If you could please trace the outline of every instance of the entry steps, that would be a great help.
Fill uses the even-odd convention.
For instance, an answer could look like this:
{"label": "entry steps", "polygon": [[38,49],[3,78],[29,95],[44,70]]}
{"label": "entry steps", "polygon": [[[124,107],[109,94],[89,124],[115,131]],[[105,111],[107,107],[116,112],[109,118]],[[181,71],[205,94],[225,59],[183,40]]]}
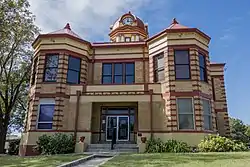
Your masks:
{"label": "entry steps", "polygon": [[138,144],[116,144],[115,143],[114,148],[115,149],[111,150],[111,144],[89,144],[87,148],[86,152],[91,152],[96,153],[100,152],[104,153],[107,152],[107,153],[111,152],[115,152],[132,153],[138,153],[139,149],[137,145]]}

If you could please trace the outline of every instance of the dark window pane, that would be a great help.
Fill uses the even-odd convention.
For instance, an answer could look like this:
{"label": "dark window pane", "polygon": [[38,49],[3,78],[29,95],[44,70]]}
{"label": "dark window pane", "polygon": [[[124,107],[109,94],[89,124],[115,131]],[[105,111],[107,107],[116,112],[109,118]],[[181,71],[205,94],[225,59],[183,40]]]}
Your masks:
{"label": "dark window pane", "polygon": [[118,84],[122,84],[123,83],[122,78],[122,76],[114,76],[114,83]]}
{"label": "dark window pane", "polygon": [[178,113],[180,114],[184,113],[185,114],[193,114],[193,108],[192,99],[188,98],[179,98],[177,99]]}
{"label": "dark window pane", "polygon": [[175,64],[189,64],[189,56],[188,51],[175,51]]}
{"label": "dark window pane", "polygon": [[130,123],[129,127],[130,125],[130,131],[133,132],[134,130],[134,123],[135,119],[134,121],[134,115],[130,115],[129,121]]}
{"label": "dark window pane", "polygon": [[126,69],[125,75],[134,75],[134,63],[126,63],[125,69]]}
{"label": "dark window pane", "polygon": [[38,123],[38,129],[52,129],[52,123]]}
{"label": "dark window pane", "polygon": [[68,67],[69,66],[68,68],[73,70],[80,71],[80,63],[81,65],[80,60],[79,58],[71,57],[70,55],[69,59],[68,63],[69,63]]}
{"label": "dark window pane", "polygon": [[209,115],[211,115],[211,111],[210,102],[207,100],[202,100],[203,106],[203,110],[204,114]]}
{"label": "dark window pane", "polygon": [[130,108],[130,114],[134,114],[135,112],[134,108]]}
{"label": "dark window pane", "polygon": [[199,66],[203,67],[204,69],[205,67],[205,56],[201,55],[199,55]]}
{"label": "dark window pane", "polygon": [[190,77],[189,65],[177,65],[175,66],[176,70],[175,68],[176,75],[175,73],[176,76],[176,79],[189,79]]}
{"label": "dark window pane", "polygon": [[112,75],[112,64],[103,64],[103,75]]}
{"label": "dark window pane", "polygon": [[164,67],[164,56],[162,55],[158,57],[157,62],[157,67],[160,68]]}
{"label": "dark window pane", "polygon": [[52,123],[53,119],[54,109],[54,105],[40,105],[39,119],[38,122],[49,122],[51,121]]}
{"label": "dark window pane", "polygon": [[80,84],[79,83],[79,72],[70,70],[68,70],[67,78],[67,82],[70,83]]}
{"label": "dark window pane", "polygon": [[200,80],[202,81],[206,81],[207,80],[206,73],[205,69],[201,67],[200,68]]}
{"label": "dark window pane", "polygon": [[103,84],[108,84],[112,83],[112,76],[103,76]]}
{"label": "dark window pane", "polygon": [[46,57],[46,67],[58,67],[58,63],[59,57],[58,55],[49,55],[47,56]]}
{"label": "dark window pane", "polygon": [[126,76],[125,78],[126,84],[130,84],[134,83],[134,76]]}
{"label": "dark window pane", "polygon": [[114,63],[114,74],[117,75],[122,75],[123,68],[122,64],[120,64],[116,63],[115,65]]}
{"label": "dark window pane", "polygon": [[207,130],[211,130],[212,128],[212,123],[211,116],[204,116],[204,129]]}
{"label": "dark window pane", "polygon": [[57,68],[47,68],[45,71],[45,75],[44,80],[47,81],[56,81],[57,77]]}
{"label": "dark window pane", "polygon": [[194,120],[193,115],[189,114],[179,114],[179,129],[194,129]]}
{"label": "dark window pane", "polygon": [[162,81],[165,79],[165,74],[164,70],[159,70],[161,71],[156,71],[155,74],[155,82]]}
{"label": "dark window pane", "polygon": [[112,115],[121,114],[128,114],[129,110],[126,108],[109,108],[106,113],[107,114],[112,114],[110,115],[114,114]]}

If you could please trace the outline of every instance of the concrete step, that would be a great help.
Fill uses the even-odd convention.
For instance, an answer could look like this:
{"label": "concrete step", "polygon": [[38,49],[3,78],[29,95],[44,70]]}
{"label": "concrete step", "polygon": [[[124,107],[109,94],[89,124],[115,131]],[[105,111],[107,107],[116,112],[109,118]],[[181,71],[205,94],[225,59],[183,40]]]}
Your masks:
{"label": "concrete step", "polygon": [[[115,148],[119,149],[120,148],[137,148],[138,147],[137,144],[115,144],[114,147]],[[111,148],[111,144],[90,144],[89,143],[88,148]]]}
{"label": "concrete step", "polygon": [[114,150],[111,150],[111,145],[109,144],[89,144],[86,151],[89,152],[131,152],[135,153],[138,152],[138,148],[137,144],[118,144],[114,145]]}

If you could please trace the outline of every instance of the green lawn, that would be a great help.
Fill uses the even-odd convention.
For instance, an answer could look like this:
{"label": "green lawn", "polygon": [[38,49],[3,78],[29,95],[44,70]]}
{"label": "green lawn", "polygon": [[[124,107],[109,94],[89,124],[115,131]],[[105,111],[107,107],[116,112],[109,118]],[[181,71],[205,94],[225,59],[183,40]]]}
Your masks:
{"label": "green lawn", "polygon": [[44,156],[25,157],[10,156],[6,156],[0,157],[0,166],[3,167],[54,167],[58,165],[78,159],[83,157],[86,155],[67,154],[69,155],[62,155]]}
{"label": "green lawn", "polygon": [[166,153],[158,154],[125,154],[117,156],[106,163],[101,167],[140,167],[144,166],[149,167],[155,166],[153,167],[160,167],[158,166],[165,167],[245,167],[250,166],[250,152],[243,152],[239,153],[200,153],[178,154],[170,154]]}

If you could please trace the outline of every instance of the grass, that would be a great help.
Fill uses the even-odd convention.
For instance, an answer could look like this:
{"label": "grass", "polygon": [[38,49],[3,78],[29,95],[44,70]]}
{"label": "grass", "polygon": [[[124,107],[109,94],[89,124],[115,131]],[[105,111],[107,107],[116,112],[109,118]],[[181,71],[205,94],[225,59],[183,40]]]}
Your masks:
{"label": "grass", "polygon": [[116,166],[123,167],[166,167],[243,167],[250,166],[250,152],[240,152],[236,153],[202,153],[172,154],[168,153],[154,154],[122,154],[112,159],[103,165],[102,167],[118,167]]}
{"label": "grass", "polygon": [[58,165],[78,159],[83,157],[87,155],[84,155],[69,154],[67,155],[62,155],[44,156],[25,157],[11,156],[0,156],[0,166],[3,167],[54,167]]}

